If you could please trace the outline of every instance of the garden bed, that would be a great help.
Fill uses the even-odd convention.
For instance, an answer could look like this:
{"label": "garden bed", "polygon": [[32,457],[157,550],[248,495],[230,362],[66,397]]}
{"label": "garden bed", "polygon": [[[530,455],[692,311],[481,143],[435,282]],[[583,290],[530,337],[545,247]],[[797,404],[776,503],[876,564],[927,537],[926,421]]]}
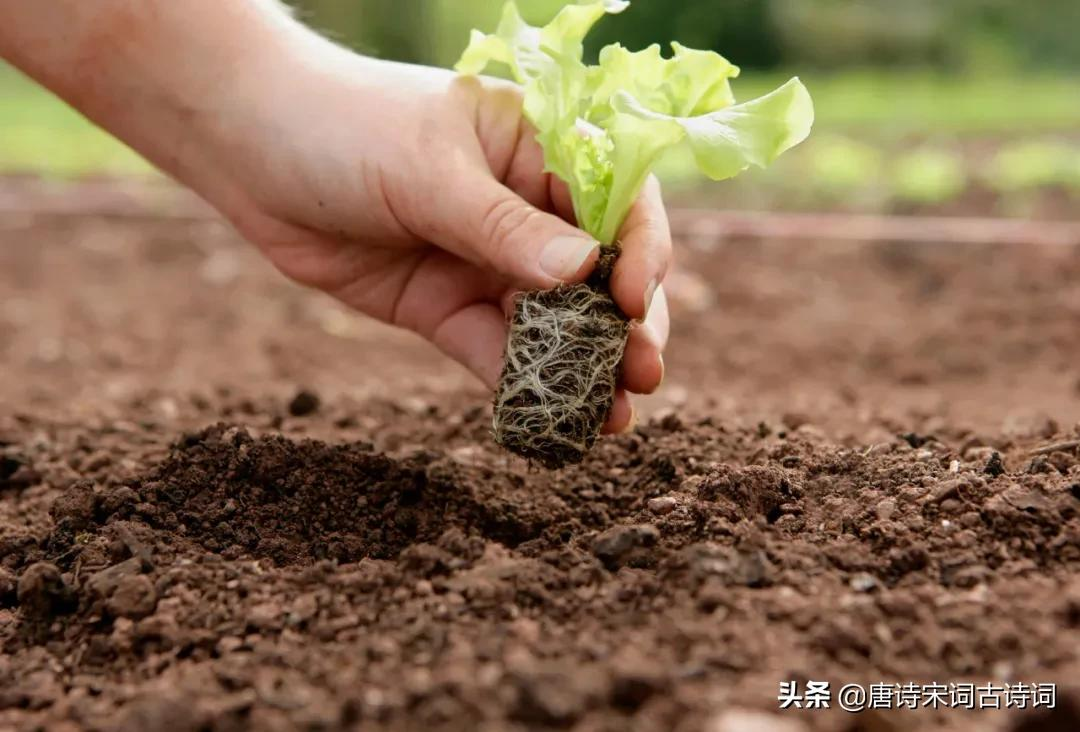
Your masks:
{"label": "garden bed", "polygon": [[[1080,249],[1064,246],[683,240],[669,290],[674,322],[665,386],[643,402],[643,421],[631,434],[603,440],[582,465],[551,473],[502,453],[490,440],[490,395],[421,341],[351,315],[328,299],[288,284],[218,222],[7,216],[0,227],[0,726],[19,729],[409,729],[754,730],[1074,729],[1080,724],[1077,645],[1080,640]],[[1058,711],[848,713],[776,709],[780,681],[847,683],[1058,682]]]}

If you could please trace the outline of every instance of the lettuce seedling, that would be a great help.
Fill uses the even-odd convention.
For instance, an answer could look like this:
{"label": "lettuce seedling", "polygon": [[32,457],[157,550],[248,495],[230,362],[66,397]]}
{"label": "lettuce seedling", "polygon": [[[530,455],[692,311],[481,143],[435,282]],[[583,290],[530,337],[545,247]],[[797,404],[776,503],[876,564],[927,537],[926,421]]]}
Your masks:
{"label": "lettuce seedling", "polygon": [[623,12],[630,4],[624,0],[580,0],[563,8],[547,25],[538,28],[525,22],[514,0],[508,1],[494,34],[475,31],[456,68],[461,74],[478,75],[491,64],[504,64],[523,89],[523,113],[535,128],[547,170],[568,183],[578,225],[607,248],[597,274],[586,284],[519,296],[512,319],[503,375],[496,395],[495,438],[507,448],[552,467],[580,461],[595,440],[611,408],[618,366],[630,327],[608,294],[606,278],[617,255],[617,235],[652,167],[665,152],[687,145],[701,171],[715,181],[733,177],[752,165],[765,166],[808,136],[813,122],[813,106],[808,92],[797,77],[762,98],[736,105],[730,82],[740,70],[715,52],[694,50],[673,42],[673,55],[665,58],[657,44],[634,53],[617,44],[604,47],[595,66],[583,63],[583,42],[590,28],[606,14]]}

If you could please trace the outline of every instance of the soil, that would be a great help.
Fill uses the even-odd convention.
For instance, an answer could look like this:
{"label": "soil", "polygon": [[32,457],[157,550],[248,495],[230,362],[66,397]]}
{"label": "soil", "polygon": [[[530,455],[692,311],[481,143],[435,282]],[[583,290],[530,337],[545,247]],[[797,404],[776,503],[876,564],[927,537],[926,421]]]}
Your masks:
{"label": "soil", "polygon": [[[630,434],[602,439],[581,464],[555,472],[534,469],[492,444],[490,396],[421,341],[348,314],[328,298],[292,287],[220,224],[4,216],[0,229],[0,730],[526,730],[1070,730],[1080,728],[1080,452],[1080,250],[1059,248],[679,242],[679,265],[667,285],[674,321],[665,386],[641,405],[646,419]],[[1057,682],[1057,711],[908,711],[889,714],[776,709],[781,680],[846,682]]]}

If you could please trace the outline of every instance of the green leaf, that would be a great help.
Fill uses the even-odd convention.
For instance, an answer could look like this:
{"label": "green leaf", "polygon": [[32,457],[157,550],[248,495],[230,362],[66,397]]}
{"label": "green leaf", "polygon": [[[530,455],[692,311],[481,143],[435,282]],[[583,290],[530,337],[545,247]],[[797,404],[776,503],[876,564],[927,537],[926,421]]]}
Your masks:
{"label": "green leaf", "polygon": [[795,77],[773,92],[752,101],[707,114],[689,117],[680,117],[659,113],[647,108],[626,92],[619,92],[612,103],[617,110],[645,119],[676,121],[683,129],[701,171],[716,181],[731,178],[752,165],[764,167],[773,162],[779,155],[803,141],[809,134],[815,117],[812,102],[804,85]]}
{"label": "green leaf", "polygon": [[525,23],[513,2],[508,2],[504,7],[501,19],[494,34],[486,34],[474,29],[471,33],[469,43],[455,67],[458,72],[467,75],[475,75],[481,73],[492,63],[500,63],[508,66],[514,79],[522,84],[526,80],[523,66],[528,67],[530,59],[535,60],[539,52],[539,32]]}
{"label": "green leaf", "polygon": [[524,21],[514,0],[508,1],[494,34],[474,33],[456,68],[462,74],[479,74],[492,64],[504,64],[523,87],[523,113],[537,130],[537,139],[544,151],[546,169],[568,183],[579,225],[602,243],[611,245],[653,166],[665,152],[678,145],[688,144],[700,169],[714,179],[729,178],[751,165],[765,165],[807,136],[813,121],[813,107],[805,87],[796,79],[760,99],[735,106],[730,83],[740,70],[717,53],[690,49],[673,42],[673,56],[664,58],[658,45],[633,53],[617,44],[604,48],[595,67],[583,64],[583,42],[590,28],[606,14],[621,12],[630,4],[622,0],[582,0],[563,7],[547,26],[535,27]]}
{"label": "green leaf", "polygon": [[616,43],[606,47],[600,53],[598,66],[592,69],[595,87],[593,103],[598,108],[610,104],[613,97],[620,92],[627,92],[649,110],[673,116],[691,116],[713,111],[731,105],[734,101],[729,80],[738,76],[739,69],[715,52],[693,50],[672,42],[673,56],[666,59],[662,57],[660,46],[655,44],[638,52],[631,52]]}
{"label": "green leaf", "polygon": [[646,180],[653,166],[663,153],[680,142],[686,135],[680,125],[673,121],[662,119],[644,119],[625,114],[616,113],[608,129],[613,150],[610,156],[612,170],[610,187],[603,193],[603,216],[598,220],[590,220],[585,228],[601,242],[607,243],[615,241],[623,222]]}

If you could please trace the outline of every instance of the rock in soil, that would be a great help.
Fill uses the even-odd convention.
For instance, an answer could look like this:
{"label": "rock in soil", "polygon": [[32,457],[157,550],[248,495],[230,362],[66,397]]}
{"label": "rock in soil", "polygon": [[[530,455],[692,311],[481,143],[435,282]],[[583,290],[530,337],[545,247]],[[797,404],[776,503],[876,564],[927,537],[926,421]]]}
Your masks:
{"label": "rock in soil", "polygon": [[643,550],[653,546],[659,538],[659,533],[656,527],[650,524],[641,524],[615,527],[604,532],[593,541],[593,552],[604,564],[612,568],[620,566],[625,563],[630,555],[638,550]]}
{"label": "rock in soil", "polygon": [[677,499],[668,496],[654,498],[649,500],[647,506],[652,513],[658,515],[665,515],[671,513],[678,505]]}

